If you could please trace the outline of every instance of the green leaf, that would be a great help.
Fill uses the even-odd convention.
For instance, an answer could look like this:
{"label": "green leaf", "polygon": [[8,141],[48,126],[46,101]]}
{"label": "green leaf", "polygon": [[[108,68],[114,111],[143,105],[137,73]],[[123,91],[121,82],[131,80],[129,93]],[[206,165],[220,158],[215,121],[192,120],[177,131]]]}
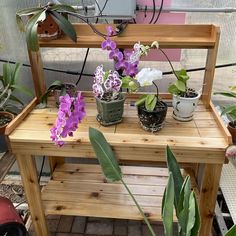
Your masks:
{"label": "green leaf", "polygon": [[175,83],[176,86],[178,90],[182,91],[180,92],[185,92],[186,91],[186,87],[184,82],[180,80],[177,80]]}
{"label": "green leaf", "polygon": [[11,88],[13,88],[19,91],[24,93],[25,94],[29,96],[33,96],[33,94],[31,90],[23,86],[19,85],[15,85],[17,84],[11,86]]}
{"label": "green leaf", "polygon": [[107,179],[113,181],[118,181],[122,179],[121,169],[120,168],[113,152],[110,146],[101,132],[95,129],[90,127],[89,130],[89,138],[97,158],[102,168],[102,170]]}
{"label": "green leaf", "polygon": [[178,94],[179,92],[179,91],[175,84],[171,84],[168,88],[168,92],[172,94]]}
{"label": "green leaf", "polygon": [[31,8],[27,9],[23,9],[16,12],[16,22],[19,29],[19,30],[24,32],[25,30],[25,26],[23,21],[22,20],[22,16],[27,16],[34,15],[40,12],[41,10],[42,12],[42,8]]}
{"label": "green leaf", "polygon": [[189,200],[191,192],[190,178],[188,175],[185,179],[181,189],[178,205],[178,210],[176,211],[178,219],[179,224],[181,227],[181,231],[182,235],[185,235],[187,231],[187,226],[189,214]]}
{"label": "green leaf", "polygon": [[64,17],[60,14],[54,11],[53,11],[49,13],[51,14],[51,15],[55,21],[58,25],[61,30],[70,38],[75,42],[77,42],[77,37],[76,32],[72,24]]}
{"label": "green leaf", "polygon": [[19,77],[20,70],[22,65],[21,63],[16,63],[15,68],[12,75],[12,83],[10,84],[15,84],[17,81]]}
{"label": "green leaf", "polygon": [[196,214],[195,209],[196,211],[195,205],[194,192],[192,191],[189,197],[189,207],[188,212],[189,210],[187,222],[186,232],[186,236],[192,236],[192,233],[191,232],[195,224],[195,216]]}
{"label": "green leaf", "polygon": [[179,197],[183,183],[184,181],[180,171],[180,168],[173,153],[172,152],[169,146],[167,145],[166,151],[167,165],[169,172],[172,172],[174,181],[175,193],[175,207],[177,211],[178,201],[179,203]]}
{"label": "green leaf", "polygon": [[135,102],[135,106],[140,106],[145,103],[145,102],[147,95],[143,95]]}
{"label": "green leaf", "polygon": [[76,11],[72,6],[64,4],[57,4],[59,5],[55,5],[50,8],[51,11],[56,11],[61,12],[59,11],[64,12],[69,12],[76,13]]}
{"label": "green leaf", "polygon": [[231,227],[229,231],[224,235],[226,236],[235,236],[236,234],[236,225],[235,225]]}
{"label": "green leaf", "polygon": [[3,84],[5,88],[9,83],[10,86],[11,80],[11,68],[10,63],[4,63],[3,66]]}
{"label": "green leaf", "polygon": [[167,186],[166,186],[162,202],[162,215],[163,223],[165,231],[165,235],[168,236],[173,236],[173,221],[174,203],[174,182],[172,173],[170,171],[170,174],[168,180]]}
{"label": "green leaf", "polygon": [[225,91],[227,92],[215,92],[214,95],[223,95],[223,96],[236,98],[236,92],[229,92]]}
{"label": "green leaf", "polygon": [[222,117],[222,115],[230,113],[235,111],[236,109],[236,105],[230,105],[226,107],[225,107],[222,112],[221,115]]}
{"label": "green leaf", "polygon": [[46,12],[45,10],[41,10],[40,12],[31,17],[26,26],[26,39],[28,47],[33,51],[38,51],[39,49],[37,33],[38,22],[43,21],[46,19]]}
{"label": "green leaf", "polygon": [[198,236],[199,234],[201,220],[200,219],[200,214],[198,206],[198,204],[195,193],[193,190],[193,195],[195,203],[195,223],[193,227],[191,232],[191,236]]}
{"label": "green leaf", "polygon": [[145,106],[146,110],[151,111],[153,111],[156,105],[157,101],[157,97],[154,95],[148,94],[150,95],[147,95],[145,102]]}

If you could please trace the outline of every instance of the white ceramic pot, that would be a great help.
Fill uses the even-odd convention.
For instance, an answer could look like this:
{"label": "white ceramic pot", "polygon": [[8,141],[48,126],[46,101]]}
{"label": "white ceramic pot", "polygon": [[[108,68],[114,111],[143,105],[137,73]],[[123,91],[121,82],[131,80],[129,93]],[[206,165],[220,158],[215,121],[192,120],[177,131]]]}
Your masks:
{"label": "white ceramic pot", "polygon": [[198,95],[199,96],[192,98],[181,97],[177,95],[173,95],[173,99],[172,103],[173,107],[173,116],[176,120],[183,121],[189,121],[193,119],[193,115],[198,103],[198,101],[201,95],[199,92]]}

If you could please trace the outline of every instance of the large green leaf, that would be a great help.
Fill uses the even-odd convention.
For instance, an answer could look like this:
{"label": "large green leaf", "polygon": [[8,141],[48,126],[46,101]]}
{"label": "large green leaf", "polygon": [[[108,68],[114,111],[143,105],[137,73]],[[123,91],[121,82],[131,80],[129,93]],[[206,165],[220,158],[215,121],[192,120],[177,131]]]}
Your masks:
{"label": "large green leaf", "polygon": [[174,203],[174,182],[172,173],[170,172],[167,185],[165,190],[162,202],[162,217],[166,236],[173,236],[173,221]]}
{"label": "large green leaf", "polygon": [[146,110],[151,111],[153,111],[156,105],[157,101],[157,97],[154,95],[150,94],[148,95],[147,96],[145,102],[145,106]]}
{"label": "large green leaf", "polygon": [[26,39],[28,47],[33,51],[38,51],[39,49],[37,33],[38,22],[44,21],[46,18],[46,10],[41,10],[40,12],[31,17],[26,26]]}
{"label": "large green leaf", "polygon": [[145,103],[145,102],[147,95],[145,95],[147,94],[143,95],[135,102],[135,106],[139,106]]}
{"label": "large green leaf", "polygon": [[27,16],[34,15],[38,13],[43,9],[39,7],[37,8],[35,8],[23,9],[16,12],[16,22],[20,31],[25,31],[25,29],[24,22],[23,22],[21,17],[23,16]]}
{"label": "large green leaf", "polygon": [[191,236],[198,236],[199,234],[200,226],[201,222],[199,209],[197,199],[194,191],[193,190],[193,195],[195,203],[195,223],[193,227],[191,232]]}
{"label": "large green leaf", "polygon": [[176,94],[176,96],[179,92],[179,91],[175,84],[171,84],[168,88],[168,92],[172,94]]}
{"label": "large green leaf", "polygon": [[196,214],[195,209],[196,211],[195,205],[194,192],[192,191],[189,197],[189,202],[188,217],[187,221],[186,234],[184,235],[188,236],[192,236],[192,233],[191,232],[195,224],[196,217],[195,219]]}
{"label": "large green leaf", "polygon": [[119,166],[115,156],[110,146],[101,132],[95,129],[90,127],[89,130],[89,138],[97,158],[102,168],[102,170],[107,179],[111,181],[117,181],[121,180],[122,176],[120,167]]}
{"label": "large green leaf", "polygon": [[76,32],[73,26],[65,17],[58,13],[54,11],[51,11],[50,13],[53,18],[58,25],[61,30],[70,38],[75,42],[77,42],[77,37]]}
{"label": "large green leaf", "polygon": [[[180,234],[181,236],[186,234],[187,230],[187,226],[189,214],[189,200],[191,192],[190,178],[191,177],[187,176],[184,181],[180,194],[178,205],[178,211],[176,211],[177,213],[179,225],[181,226]],[[194,209],[195,211],[195,208]]]}
{"label": "large green leaf", "polygon": [[175,83],[175,84],[179,91],[180,90],[181,92],[185,92],[186,90],[186,86],[184,82],[180,80],[177,80]]}
{"label": "large green leaf", "polygon": [[235,225],[231,227],[229,231],[224,235],[226,236],[235,236],[236,234],[236,225]]}
{"label": "large green leaf", "polygon": [[180,168],[173,153],[168,145],[167,144],[166,152],[167,164],[169,172],[172,172],[174,181],[175,193],[175,206],[176,210],[177,210],[179,199],[179,197],[184,180],[181,174],[180,169]]}

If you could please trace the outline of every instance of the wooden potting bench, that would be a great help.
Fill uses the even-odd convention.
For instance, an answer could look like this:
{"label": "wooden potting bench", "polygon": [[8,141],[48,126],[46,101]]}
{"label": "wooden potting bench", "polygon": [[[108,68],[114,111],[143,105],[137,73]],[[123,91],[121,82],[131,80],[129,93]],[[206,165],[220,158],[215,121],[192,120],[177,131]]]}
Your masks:
{"label": "wooden potting bench", "polygon": [[[122,185],[118,183],[108,183],[104,178],[98,165],[75,164],[63,162],[65,157],[79,157],[94,158],[95,156],[88,138],[88,127],[94,127],[102,131],[115,152],[116,156],[122,164],[129,164],[122,167],[124,178],[150,220],[161,221],[161,198],[169,175],[164,167],[165,159],[165,150],[167,143],[177,156],[177,160],[191,177],[192,185],[196,192],[198,197],[201,216],[201,223],[200,236],[206,236],[210,235],[217,193],[222,166],[225,162],[225,150],[232,141],[229,133],[223,124],[211,101],[211,96],[220,32],[218,27],[211,25],[128,25],[127,29],[118,37],[114,38],[120,48],[132,47],[134,43],[139,41],[144,44],[150,44],[155,40],[159,42],[161,48],[192,48],[207,49],[206,66],[201,99],[193,120],[189,122],[178,122],[172,118],[172,108],[169,106],[165,127],[159,132],[155,134],[145,132],[139,125],[135,107],[131,104],[137,97],[131,96],[126,99],[124,118],[121,124],[108,127],[101,127],[96,120],[96,109],[93,96],[88,92],[84,92],[87,116],[73,137],[67,138],[64,146],[60,148],[51,143],[49,130],[56,118],[57,110],[54,106],[43,109],[35,109],[37,99],[45,90],[45,83],[40,52],[28,51],[32,68],[32,74],[35,86],[36,97],[21,114],[7,128],[12,151],[17,159],[34,226],[35,231],[38,236],[47,236],[49,233],[44,214],[74,215],[131,219],[142,219],[138,211]],[[40,47],[86,47],[95,48],[99,47],[103,39],[95,34],[88,25],[75,25],[78,35],[78,42],[74,43],[66,37],[50,42],[40,42]],[[49,155],[52,177],[47,186],[41,191],[38,182],[34,156]],[[96,29],[106,32],[105,25],[96,25]],[[170,101],[172,97],[168,94],[162,94],[163,99]]]}

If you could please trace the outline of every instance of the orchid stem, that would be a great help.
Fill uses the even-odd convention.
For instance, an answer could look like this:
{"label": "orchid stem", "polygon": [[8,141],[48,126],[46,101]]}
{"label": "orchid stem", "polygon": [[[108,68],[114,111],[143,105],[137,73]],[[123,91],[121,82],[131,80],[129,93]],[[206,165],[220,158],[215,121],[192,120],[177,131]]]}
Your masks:
{"label": "orchid stem", "polygon": [[153,85],[155,86],[157,91],[156,96],[157,94],[157,100],[159,97],[159,91],[158,86],[154,83],[156,82],[152,81]]}
{"label": "orchid stem", "polygon": [[169,63],[171,67],[173,73],[178,80],[178,77],[174,69],[173,65],[169,59],[166,53],[160,48],[159,49],[161,52],[165,57]]}

